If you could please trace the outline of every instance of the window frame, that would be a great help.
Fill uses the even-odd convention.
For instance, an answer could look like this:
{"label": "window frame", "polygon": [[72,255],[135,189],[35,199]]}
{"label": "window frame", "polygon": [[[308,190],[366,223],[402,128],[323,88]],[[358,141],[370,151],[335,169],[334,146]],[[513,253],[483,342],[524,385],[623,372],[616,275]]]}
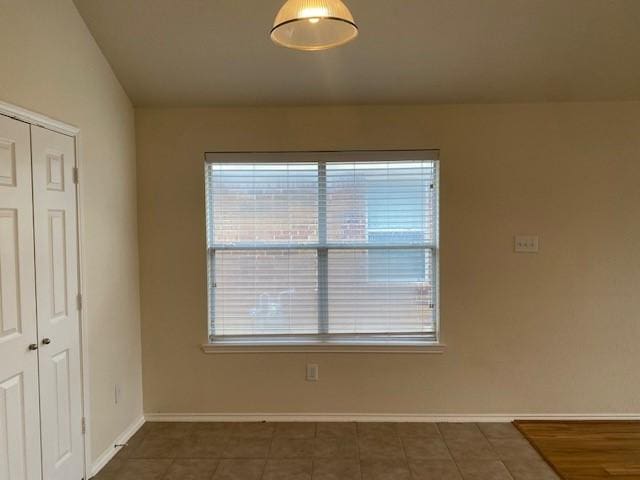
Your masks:
{"label": "window frame", "polygon": [[[440,318],[440,247],[439,236],[440,214],[440,167],[438,150],[388,150],[380,151],[356,150],[344,151],[232,152],[209,152],[205,154],[205,207],[207,274],[206,284],[208,293],[207,326],[207,342],[201,346],[205,353],[231,353],[244,352],[257,353],[280,352],[373,352],[396,353],[440,353],[445,350],[441,341]],[[328,281],[320,281],[327,278],[329,245],[326,236],[326,216],[327,212],[326,193],[326,165],[333,162],[359,162],[391,161],[429,161],[434,163],[435,170],[434,181],[435,197],[434,244],[415,246],[427,256],[428,249],[433,257],[433,292],[434,330],[432,334],[328,334],[328,300],[321,300],[327,296]],[[211,193],[207,187],[207,176],[209,163],[305,163],[313,162],[318,164],[318,245],[309,246],[318,254],[318,333],[281,335],[230,335],[218,336],[210,335],[215,313],[215,280],[212,275],[215,264],[215,251],[221,249],[209,246],[208,239],[212,232],[209,215],[209,206],[212,202]],[[363,248],[363,245],[350,245],[346,248]],[[242,246],[230,248],[226,250],[241,250]],[[364,249],[376,249],[368,244]]]}

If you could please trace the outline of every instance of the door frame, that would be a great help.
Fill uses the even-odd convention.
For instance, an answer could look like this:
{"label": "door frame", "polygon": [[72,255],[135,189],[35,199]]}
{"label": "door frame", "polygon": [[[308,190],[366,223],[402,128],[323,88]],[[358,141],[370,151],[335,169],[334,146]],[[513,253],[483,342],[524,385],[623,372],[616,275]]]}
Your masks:
{"label": "door frame", "polygon": [[[88,324],[86,312],[87,310],[86,277],[84,256],[85,222],[84,212],[82,206],[84,195],[81,181],[77,181],[76,186],[76,212],[78,267],[78,292],[81,296],[81,304],[79,310],[80,344],[81,354],[80,358],[81,368],[82,415],[84,423],[83,445],[84,449],[84,479],[88,479],[92,464],[91,449],[90,392],[88,343]],[[72,125],[0,100],[0,114],[29,124],[39,126],[73,138],[75,151],[75,167],[78,172],[82,172],[81,165],[81,142],[80,129]]]}

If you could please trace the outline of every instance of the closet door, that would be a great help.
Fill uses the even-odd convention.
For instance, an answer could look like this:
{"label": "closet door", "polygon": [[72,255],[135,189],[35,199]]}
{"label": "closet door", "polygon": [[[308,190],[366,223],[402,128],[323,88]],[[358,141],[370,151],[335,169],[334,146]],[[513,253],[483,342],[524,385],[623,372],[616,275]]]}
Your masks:
{"label": "closet door", "polygon": [[76,212],[76,186],[73,180],[73,168],[75,164],[75,152],[74,139],[39,127],[31,126],[36,282],[38,332],[40,340],[39,361],[43,479],[48,480],[80,480],[83,476],[83,456],[79,314],[76,302],[78,287]]}
{"label": "closet door", "polygon": [[34,275],[31,164],[29,129],[27,124],[0,115],[0,480],[38,480],[41,474],[40,453],[40,430],[38,394],[38,374],[35,285]]}

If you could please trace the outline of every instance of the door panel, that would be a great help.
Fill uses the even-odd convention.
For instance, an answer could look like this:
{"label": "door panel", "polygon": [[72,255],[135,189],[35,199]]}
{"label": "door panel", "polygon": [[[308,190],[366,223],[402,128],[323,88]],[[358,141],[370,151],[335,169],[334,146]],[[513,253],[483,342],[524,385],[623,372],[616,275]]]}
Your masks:
{"label": "door panel", "polygon": [[18,256],[19,252],[18,215],[17,209],[2,209],[0,211],[0,276],[2,289],[0,293],[0,339],[5,339],[22,333],[19,291],[19,265]]}
{"label": "door panel", "polygon": [[0,480],[37,480],[41,478],[40,426],[38,397],[38,361],[37,350],[30,350],[29,345],[38,343],[37,333],[33,246],[33,232],[30,133],[27,124],[0,115]]}
{"label": "door panel", "polygon": [[53,383],[55,391],[55,404],[56,410],[55,414],[57,421],[57,453],[56,458],[58,463],[62,461],[72,453],[71,442],[73,427],[70,414],[72,405],[71,404],[70,394],[71,388],[70,383],[70,376],[69,353],[67,349],[51,357],[52,358],[55,376]]}
{"label": "door panel", "polygon": [[26,478],[28,455],[26,447],[26,433],[23,426],[23,422],[25,418],[25,412],[23,400],[23,375],[19,374],[0,383],[0,422],[3,426],[4,434],[0,439],[0,443],[4,443],[1,450],[3,460],[2,464],[3,468],[2,478],[17,479],[22,479]]}
{"label": "door panel", "polygon": [[68,319],[67,303],[69,294],[67,287],[66,242],[66,233],[65,210],[48,210],[49,259],[49,268],[51,292],[49,318],[54,322],[60,319]]}
{"label": "door panel", "polygon": [[47,480],[79,480],[83,477],[84,459],[81,419],[82,420],[79,315],[76,302],[78,287],[76,215],[75,185],[73,181],[73,168],[75,164],[75,149],[73,138],[38,127],[32,126],[32,147],[36,282],[38,320],[41,411],[43,477]]}

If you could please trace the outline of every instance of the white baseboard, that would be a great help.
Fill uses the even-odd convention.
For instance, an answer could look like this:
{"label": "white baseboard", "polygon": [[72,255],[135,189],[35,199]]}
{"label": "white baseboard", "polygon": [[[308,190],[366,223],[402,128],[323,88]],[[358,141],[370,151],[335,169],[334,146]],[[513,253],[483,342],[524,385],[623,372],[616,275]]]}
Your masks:
{"label": "white baseboard", "polygon": [[145,420],[151,422],[250,422],[261,421],[280,422],[284,421],[295,422],[313,421],[318,422],[346,422],[350,421],[363,422],[510,422],[517,419],[522,420],[640,420],[640,414],[609,414],[605,413],[587,414],[451,414],[362,414],[352,413],[336,414],[314,413],[303,414],[297,413],[278,413],[274,414],[246,413],[202,414],[153,413],[146,413]]}
{"label": "white baseboard", "polygon": [[89,479],[98,474],[111,459],[118,453],[119,449],[114,446],[117,444],[124,444],[140,429],[145,422],[145,416],[140,416],[119,435],[112,443],[92,464]]}

